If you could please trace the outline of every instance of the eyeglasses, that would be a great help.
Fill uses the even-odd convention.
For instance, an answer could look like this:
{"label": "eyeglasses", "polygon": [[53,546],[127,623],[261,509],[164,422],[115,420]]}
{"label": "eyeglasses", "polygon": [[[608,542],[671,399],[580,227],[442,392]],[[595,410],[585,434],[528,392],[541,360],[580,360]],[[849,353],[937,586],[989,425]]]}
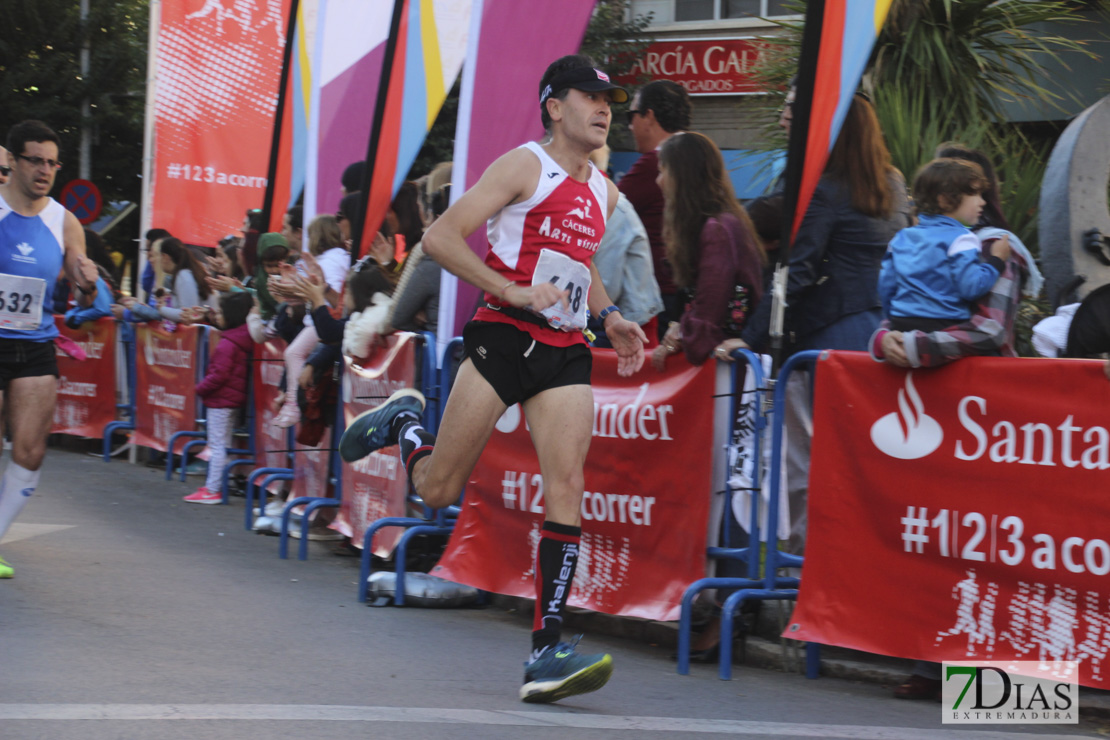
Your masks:
{"label": "eyeglasses", "polygon": [[41,157],[35,156],[34,157],[21,154],[16,154],[15,156],[28,162],[36,169],[45,165],[54,170],[60,170],[62,167],[62,163],[52,159],[46,159]]}
{"label": "eyeglasses", "polygon": [[626,113],[626,121],[630,126],[636,114],[642,115],[647,111],[636,109],[629,109]]}

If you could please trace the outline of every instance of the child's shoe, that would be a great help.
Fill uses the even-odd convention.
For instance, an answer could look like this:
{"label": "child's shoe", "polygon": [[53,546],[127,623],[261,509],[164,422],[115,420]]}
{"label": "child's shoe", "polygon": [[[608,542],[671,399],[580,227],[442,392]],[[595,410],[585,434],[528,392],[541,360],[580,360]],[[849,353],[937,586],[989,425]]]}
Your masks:
{"label": "child's shoe", "polygon": [[183,497],[183,501],[190,503],[207,504],[218,504],[222,503],[222,498],[221,494],[211,491],[203,486],[192,494]]}
{"label": "child's shoe", "polygon": [[293,426],[300,422],[301,418],[300,408],[294,404],[292,405],[286,404],[278,415],[273,419],[272,423],[276,426],[282,428],[288,428]]}

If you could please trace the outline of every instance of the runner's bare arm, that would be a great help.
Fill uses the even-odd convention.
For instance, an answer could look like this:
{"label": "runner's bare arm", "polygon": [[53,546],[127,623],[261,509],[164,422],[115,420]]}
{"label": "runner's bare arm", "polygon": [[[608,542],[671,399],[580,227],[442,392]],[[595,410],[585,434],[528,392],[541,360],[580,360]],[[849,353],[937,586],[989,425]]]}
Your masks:
{"label": "runner's bare arm", "polygon": [[[606,316],[604,326],[605,332],[618,356],[618,375],[625,377],[630,376],[641,368],[645,359],[644,348],[647,338],[640,326],[634,322],[624,319],[619,310]],[[591,282],[588,299],[588,304],[591,314],[598,316],[611,302],[596,267],[590,264]]]}
{"label": "runner's bare arm", "polygon": [[65,253],[64,262],[64,271],[71,284],[81,289],[74,291],[78,304],[84,308],[92,304],[98,273],[95,263],[86,256],[85,231],[74,214],[67,211],[65,215],[63,235]]}
{"label": "runner's bare arm", "polygon": [[619,197],[619,191],[616,185],[610,180],[606,179],[608,199],[607,219],[611,217],[615,211]]}
{"label": "runner's bare arm", "polygon": [[528,150],[515,149],[497,159],[485,172],[476,184],[470,189],[435,222],[425,234],[422,242],[425,252],[441,266],[461,279],[517,307],[530,307],[538,312],[560,301],[566,302],[566,293],[548,283],[534,287],[523,285],[506,286],[505,279],[486,264],[470,249],[465,240],[473,232],[484,227],[489,218],[508,205],[525,200],[534,193],[541,169],[539,159]]}

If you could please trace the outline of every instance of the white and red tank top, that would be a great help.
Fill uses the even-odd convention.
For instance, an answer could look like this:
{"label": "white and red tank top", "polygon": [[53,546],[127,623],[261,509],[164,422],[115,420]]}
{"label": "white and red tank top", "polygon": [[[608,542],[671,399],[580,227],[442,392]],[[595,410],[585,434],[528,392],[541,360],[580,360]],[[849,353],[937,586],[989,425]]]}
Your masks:
{"label": "white and red tank top", "polygon": [[[584,183],[573,179],[534,141],[522,146],[534,154],[541,162],[541,171],[535,192],[528,199],[502,208],[487,224],[488,251],[485,262],[506,279],[525,285],[551,281],[559,287],[570,291],[569,310],[546,312],[552,322],[568,329],[576,328],[584,316],[589,286],[589,266],[603,236],[608,212],[608,186],[606,177],[591,163],[589,179]],[[475,320],[511,324],[528,333],[536,340],[552,346],[568,346],[586,342],[581,331],[546,327],[513,318],[483,305],[476,313]],[[492,306],[503,305],[498,296],[487,293],[484,300]]]}

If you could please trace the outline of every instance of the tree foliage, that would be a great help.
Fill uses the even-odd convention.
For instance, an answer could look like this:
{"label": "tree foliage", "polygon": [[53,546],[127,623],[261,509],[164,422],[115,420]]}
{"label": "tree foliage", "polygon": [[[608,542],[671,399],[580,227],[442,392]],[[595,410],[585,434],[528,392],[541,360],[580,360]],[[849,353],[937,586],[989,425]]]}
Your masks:
{"label": "tree foliage", "polygon": [[1085,52],[1083,42],[1038,31],[1044,23],[1067,23],[1076,19],[1071,0],[1031,0],[998,2],[994,0],[896,0],[877,42],[871,72],[876,87],[898,87],[904,90],[932,90],[951,101],[952,126],[958,127],[979,119],[1003,120],[1002,103],[1023,98],[1058,104],[1059,96],[1037,83],[1037,69],[1049,58],[1063,62],[1062,52]]}
{"label": "tree foliage", "polygon": [[[1038,83],[1038,70],[1049,58],[1065,63],[1067,53],[1087,54],[1083,42],[1042,32],[1043,24],[1076,21],[1069,0],[894,0],[865,75],[865,85],[873,94],[877,114],[895,165],[910,178],[919,166],[930,159],[937,144],[952,140],[983,150],[995,162],[1003,182],[1001,200],[1008,220],[1027,245],[1036,249],[1036,206],[1049,148],[1045,143],[1032,141],[1015,126],[1005,123],[1001,103],[1024,98],[1051,105],[1060,103],[1059,96]],[[769,51],[756,74],[779,106],[796,68],[803,24],[782,20],[783,36],[768,40]],[[785,138],[769,118],[768,139],[771,146],[785,147]],[[804,2],[793,6],[798,13],[804,12]]]}
{"label": "tree foliage", "polygon": [[[5,31],[0,36],[0,126],[4,136],[11,125],[30,118],[42,120],[57,131],[62,141],[61,158],[66,165],[57,178],[59,186],[78,175],[82,101],[87,97],[91,103],[89,123],[92,129],[91,178],[101,190],[105,200],[140,200],[147,41],[148,3],[144,0],[92,1],[88,21],[82,25],[78,3],[73,0],[36,0],[32,2],[5,3],[1,14]],[[86,32],[90,42],[89,74],[80,75],[80,52]]]}
{"label": "tree foliage", "polygon": [[629,73],[636,61],[653,39],[645,33],[652,20],[652,14],[631,16],[631,0],[598,0],[588,25],[579,52],[588,55],[601,64],[610,75],[616,77]]}

